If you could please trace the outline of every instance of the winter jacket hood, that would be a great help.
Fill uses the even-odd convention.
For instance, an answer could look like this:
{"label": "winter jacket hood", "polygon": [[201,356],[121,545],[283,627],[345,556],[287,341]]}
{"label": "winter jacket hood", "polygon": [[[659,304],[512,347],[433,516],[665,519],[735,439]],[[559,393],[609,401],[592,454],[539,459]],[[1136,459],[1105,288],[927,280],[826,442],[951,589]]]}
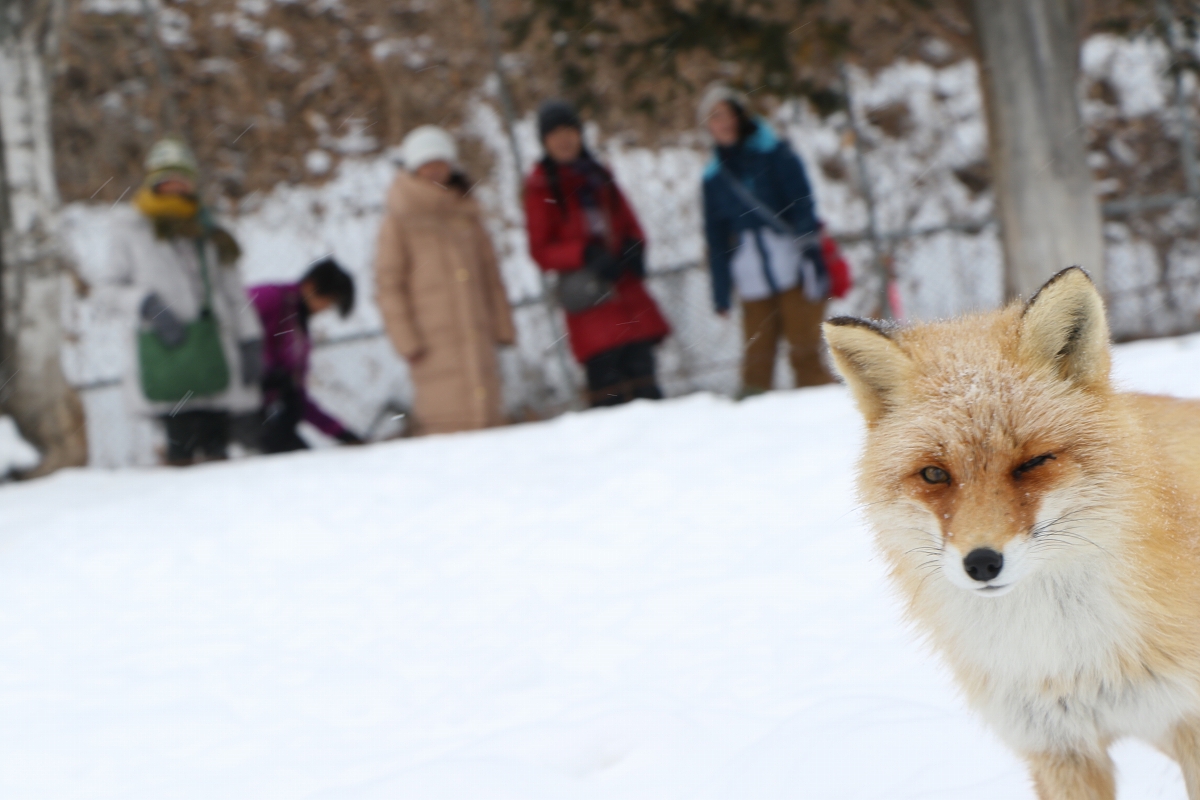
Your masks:
{"label": "winter jacket hood", "polygon": [[473,198],[464,196],[453,188],[444,186],[401,170],[397,175],[387,195],[387,208],[390,213],[397,215],[448,214],[463,214],[478,216],[479,210]]}
{"label": "winter jacket hood", "polygon": [[782,143],[780,139],[765,119],[756,117],[755,122],[756,127],[754,132],[743,141],[728,148],[714,147],[714,154],[706,165],[703,175],[703,180],[708,181],[717,177],[720,172],[722,162],[721,155],[722,151],[734,151],[740,148],[748,152],[760,154],[769,154],[776,150]]}

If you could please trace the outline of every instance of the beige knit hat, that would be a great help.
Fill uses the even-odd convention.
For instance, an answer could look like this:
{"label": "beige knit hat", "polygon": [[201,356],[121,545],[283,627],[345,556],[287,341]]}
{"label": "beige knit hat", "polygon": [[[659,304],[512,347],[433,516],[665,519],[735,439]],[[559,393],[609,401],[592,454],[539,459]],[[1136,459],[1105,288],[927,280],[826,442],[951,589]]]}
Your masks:
{"label": "beige knit hat", "polygon": [[144,165],[148,173],[156,173],[162,171],[169,171],[189,174],[194,179],[198,172],[198,166],[196,158],[190,147],[180,138],[173,136],[168,136],[155,143],[151,148]]}
{"label": "beige knit hat", "polygon": [[703,127],[718,104],[723,102],[732,104],[737,106],[749,115],[748,99],[747,95],[722,82],[718,81],[710,84],[701,96],[697,109],[697,124]]}

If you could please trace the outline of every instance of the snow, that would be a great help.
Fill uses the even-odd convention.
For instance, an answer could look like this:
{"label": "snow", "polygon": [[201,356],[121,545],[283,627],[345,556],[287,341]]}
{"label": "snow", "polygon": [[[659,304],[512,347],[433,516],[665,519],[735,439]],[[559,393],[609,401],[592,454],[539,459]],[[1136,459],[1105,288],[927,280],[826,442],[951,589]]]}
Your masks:
{"label": "snow", "polygon": [[[8,798],[309,798],[313,800],[546,798],[1032,798],[1022,765],[964,708],[948,675],[903,623],[851,497],[860,423],[842,387],[772,394],[740,403],[708,395],[564,416],[552,421],[485,432],[232,462],[189,469],[77,470],[0,491],[0,796]],[[1200,337],[1121,346],[1115,372],[1129,386],[1200,396]],[[1141,744],[1115,747],[1123,798],[1184,798],[1179,769]]]}
{"label": "snow", "polygon": [[0,482],[14,473],[29,470],[38,465],[41,459],[39,452],[21,436],[12,418],[8,416],[1,416],[0,421]]}
{"label": "snow", "polygon": [[1081,49],[1081,63],[1083,71],[1094,79],[1101,78],[1109,81],[1117,89],[1121,114],[1129,119],[1162,111],[1167,105],[1166,78],[1169,74],[1171,57],[1166,43],[1161,40],[1146,38],[1126,38],[1108,34],[1089,36]]}

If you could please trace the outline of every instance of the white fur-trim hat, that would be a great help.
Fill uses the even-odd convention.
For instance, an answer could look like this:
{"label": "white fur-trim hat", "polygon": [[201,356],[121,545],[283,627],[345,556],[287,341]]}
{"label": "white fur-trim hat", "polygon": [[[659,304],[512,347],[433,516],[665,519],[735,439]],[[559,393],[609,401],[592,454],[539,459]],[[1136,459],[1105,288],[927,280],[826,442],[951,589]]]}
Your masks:
{"label": "white fur-trim hat", "polygon": [[457,165],[458,151],[455,140],[445,129],[434,125],[423,125],[409,132],[401,144],[400,153],[404,166],[409,172],[414,171],[423,165],[434,161],[443,160],[453,165]]}
{"label": "white fur-trim hat", "polygon": [[717,105],[722,102],[731,103],[749,114],[748,105],[748,97],[743,93],[720,81],[709,84],[701,96],[697,109],[697,123],[703,127]]}

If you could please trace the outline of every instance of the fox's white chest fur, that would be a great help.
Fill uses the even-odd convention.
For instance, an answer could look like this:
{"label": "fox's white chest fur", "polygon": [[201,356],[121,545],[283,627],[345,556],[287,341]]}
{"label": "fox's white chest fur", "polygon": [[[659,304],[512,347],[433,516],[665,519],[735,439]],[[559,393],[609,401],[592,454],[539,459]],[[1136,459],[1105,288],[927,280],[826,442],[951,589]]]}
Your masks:
{"label": "fox's white chest fur", "polygon": [[1163,744],[1177,721],[1200,710],[1200,700],[1182,676],[1161,674],[1140,665],[1137,625],[1098,560],[1082,559],[1067,570],[1048,570],[1032,576],[1011,594],[996,598],[966,596],[948,583],[934,591],[942,608],[938,641],[963,675],[975,705],[1002,737],[1018,751],[1101,751],[1113,740],[1128,736]]}

